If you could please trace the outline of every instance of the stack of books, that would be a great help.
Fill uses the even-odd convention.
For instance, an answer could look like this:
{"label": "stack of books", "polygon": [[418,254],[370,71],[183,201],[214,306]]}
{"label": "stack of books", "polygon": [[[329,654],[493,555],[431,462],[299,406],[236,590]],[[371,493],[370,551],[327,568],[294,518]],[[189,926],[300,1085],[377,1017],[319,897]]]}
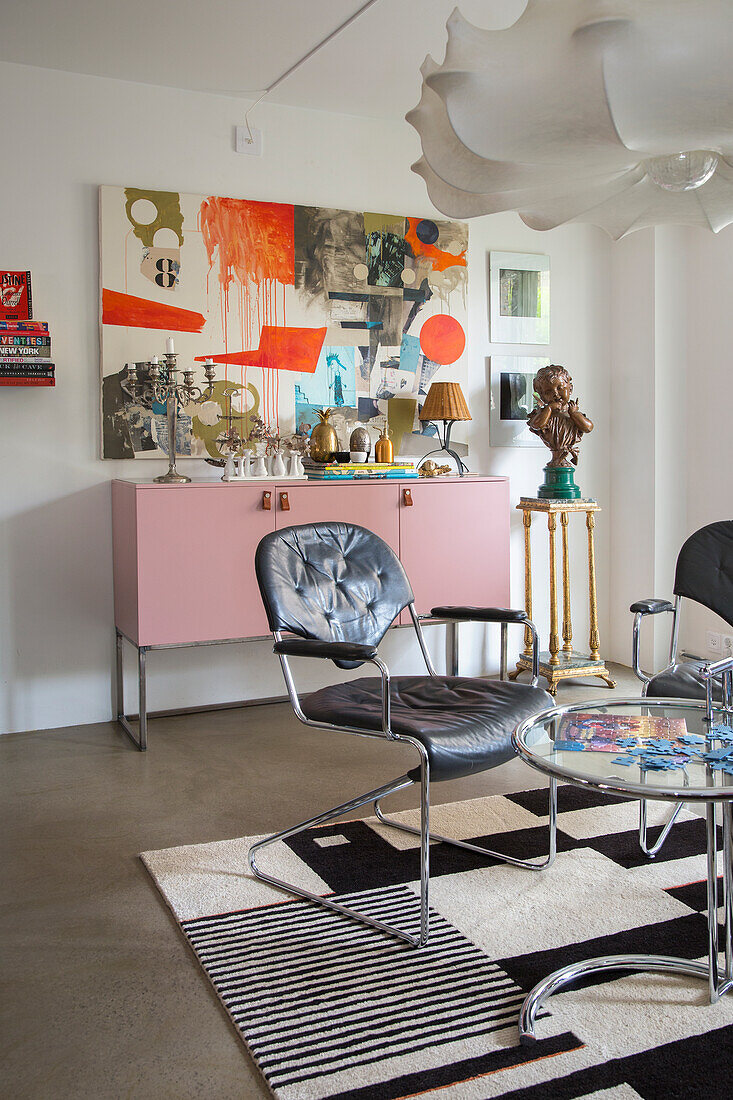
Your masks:
{"label": "stack of books", "polygon": [[1,320],[0,325],[0,386],[55,386],[55,365],[51,358],[51,343],[48,322],[29,320]]}
{"label": "stack of books", "polygon": [[412,463],[345,463],[335,462],[326,464],[316,463],[308,459],[304,459],[303,464],[306,475],[309,479],[322,481],[337,481],[371,479],[403,479],[417,478],[418,474]]}

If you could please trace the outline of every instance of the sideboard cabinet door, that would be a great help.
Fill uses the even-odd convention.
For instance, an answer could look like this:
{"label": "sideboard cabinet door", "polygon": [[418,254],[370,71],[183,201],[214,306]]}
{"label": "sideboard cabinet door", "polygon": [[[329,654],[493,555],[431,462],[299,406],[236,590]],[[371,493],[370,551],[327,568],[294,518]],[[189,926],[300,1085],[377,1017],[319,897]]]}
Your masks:
{"label": "sideboard cabinet door", "polygon": [[267,623],[254,572],[254,553],[259,540],[275,527],[275,509],[263,510],[263,488],[245,485],[137,487],[138,601],[139,645],[170,644],[267,635]]}
{"label": "sideboard cabinet door", "polygon": [[[395,553],[399,554],[399,508],[400,492],[397,484],[383,481],[374,481],[370,483],[324,484],[298,484],[278,485],[276,489],[277,516],[276,520],[277,530],[287,526],[331,521],[355,524],[365,527],[376,534],[391,546]],[[284,511],[281,495],[287,493],[289,509]]]}
{"label": "sideboard cabinet door", "polygon": [[508,606],[510,597],[509,582],[510,517],[508,479],[498,478],[494,480],[419,481],[410,486],[413,504],[407,506],[402,495],[400,513],[400,556],[415,593],[415,606],[418,614],[427,614],[433,606],[444,604],[484,606]]}

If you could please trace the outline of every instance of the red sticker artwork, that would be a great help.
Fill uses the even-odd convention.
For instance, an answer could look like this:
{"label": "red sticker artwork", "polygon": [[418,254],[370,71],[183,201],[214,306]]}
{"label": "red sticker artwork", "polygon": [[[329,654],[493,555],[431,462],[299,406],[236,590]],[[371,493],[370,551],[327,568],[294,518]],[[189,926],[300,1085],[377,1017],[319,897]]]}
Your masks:
{"label": "red sticker artwork", "polygon": [[466,339],[464,330],[459,321],[449,315],[435,315],[425,321],[420,332],[420,346],[425,356],[435,362],[445,365],[450,364],[459,359],[465,348]]}
{"label": "red sticker artwork", "polygon": [[[326,334],[326,327],[315,329],[264,325],[262,329],[259,348],[255,350],[220,354],[211,356],[215,362],[272,369],[279,369],[314,374]],[[197,360],[202,361],[208,357],[198,355]]]}
{"label": "red sticker artwork", "polygon": [[205,317],[200,313],[111,290],[104,288],[102,292],[102,320],[104,324],[185,332],[201,332],[205,323]]}

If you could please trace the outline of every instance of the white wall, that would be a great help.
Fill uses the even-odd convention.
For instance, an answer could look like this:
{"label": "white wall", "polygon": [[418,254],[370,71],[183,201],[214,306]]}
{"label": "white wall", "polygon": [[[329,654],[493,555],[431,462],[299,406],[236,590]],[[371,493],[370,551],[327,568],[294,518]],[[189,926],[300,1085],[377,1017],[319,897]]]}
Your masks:
{"label": "white wall", "polygon": [[[691,234],[687,246],[688,293],[689,297],[687,385],[674,395],[674,399],[684,406],[687,431],[687,460],[684,478],[677,489],[685,494],[687,502],[687,534],[713,521],[733,518],[733,481],[731,477],[731,426],[730,409],[733,396],[733,227],[729,227],[716,236],[701,231]],[[685,647],[692,653],[707,656],[705,632],[709,629],[730,634],[732,628],[715,614],[686,601],[682,637]]]}
{"label": "white wall", "polygon": [[[688,354],[687,251],[697,232],[670,225],[634,233],[613,246],[612,432],[611,437],[611,576],[612,604],[610,646],[616,660],[630,661],[631,631],[630,603],[646,597],[671,598],[676,555],[688,532],[686,483],[687,435],[685,394]],[[666,616],[646,622],[643,635],[642,666],[648,669],[663,667],[667,660],[671,620]]]}
{"label": "white wall", "polygon": [[[51,322],[57,371],[55,390],[3,389],[1,398],[2,498],[0,514],[0,685],[0,730],[13,731],[99,721],[110,718],[113,635],[109,479],[145,475],[137,465],[99,460],[98,267],[97,187],[106,183],[365,209],[432,214],[422,181],[408,169],[419,152],[416,134],[407,125],[262,105],[255,120],[264,133],[265,151],[261,160],[232,153],[232,127],[242,121],[242,101],[3,64],[0,68],[2,147],[18,153],[0,179],[3,214],[3,267],[32,269],[36,315]],[[551,255],[553,332],[547,355],[571,369],[581,406],[596,422],[596,431],[584,442],[578,480],[584,493],[609,503],[610,345],[610,244],[598,229],[574,225],[544,235],[527,230],[514,214],[472,221],[470,231],[468,400],[474,419],[456,438],[470,442],[472,469],[511,476],[513,501],[537,490],[545,451],[489,449],[486,358],[492,350],[487,331],[487,274],[489,249],[541,252]],[[249,646],[157,653],[150,658],[150,709],[282,693],[279,672],[265,642]],[[612,516],[607,508],[598,521],[598,564],[602,643],[608,635],[609,535]],[[588,628],[584,600],[585,535],[574,531],[576,638],[580,643]],[[495,645],[487,652],[482,631],[466,632],[462,671],[477,671],[496,661]],[[398,672],[418,669],[415,649],[404,630],[389,638],[386,653]],[[516,514],[513,531],[513,602],[522,605],[521,525]],[[536,527],[536,591],[546,584],[546,533]],[[440,653],[443,633],[434,628],[431,642]],[[189,463],[187,472],[201,475],[201,466]],[[536,619],[547,624],[538,599]]]}
{"label": "white wall", "polygon": [[[663,226],[635,233],[613,246],[613,303],[611,477],[611,614],[610,653],[618,660],[629,662],[631,637],[630,602],[646,597],[672,599],[676,557],[687,535],[708,523],[733,517],[733,492],[729,471],[727,408],[731,399],[730,349],[733,345],[733,312],[730,304],[733,281],[733,229],[716,234],[700,229]],[[731,633],[730,627],[712,613],[685,600],[679,649],[707,657],[705,630],[710,629]],[[667,664],[671,619],[662,615],[644,625],[642,665],[651,671]]]}

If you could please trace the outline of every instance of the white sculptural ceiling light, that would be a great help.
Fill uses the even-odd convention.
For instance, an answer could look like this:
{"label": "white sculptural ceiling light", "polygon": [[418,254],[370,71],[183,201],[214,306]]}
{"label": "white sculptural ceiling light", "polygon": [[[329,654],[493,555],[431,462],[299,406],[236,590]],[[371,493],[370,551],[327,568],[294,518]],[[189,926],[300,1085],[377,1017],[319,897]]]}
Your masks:
{"label": "white sculptural ceiling light", "polygon": [[523,14],[506,30],[483,30],[469,24],[456,9],[448,23],[448,42],[443,65],[425,58],[421,103],[406,116],[421,136],[423,156],[412,168],[425,179],[431,200],[445,215],[459,219],[500,211],[515,210],[529,227],[545,230],[572,220],[598,224],[616,239],[634,230],[662,223],[697,225],[717,231],[733,221],[733,1],[722,0],[530,0]]}

